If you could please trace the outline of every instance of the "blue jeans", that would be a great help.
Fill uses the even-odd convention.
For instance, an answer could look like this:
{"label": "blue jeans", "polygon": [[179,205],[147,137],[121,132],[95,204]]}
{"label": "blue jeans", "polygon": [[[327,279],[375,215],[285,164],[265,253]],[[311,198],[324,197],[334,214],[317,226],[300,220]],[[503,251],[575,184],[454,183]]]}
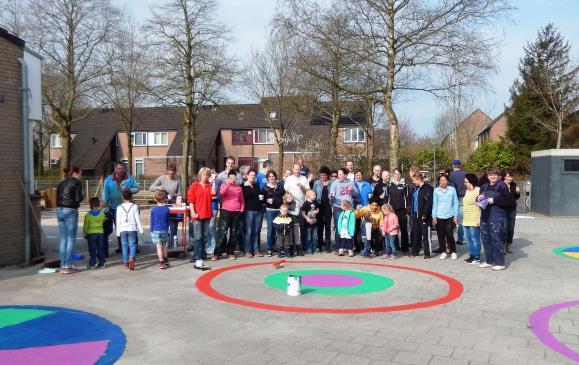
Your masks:
{"label": "blue jeans", "polygon": [[98,266],[100,267],[104,266],[105,262],[104,241],[104,234],[97,233],[93,234],[88,234],[87,239],[89,250],[90,255],[89,264],[90,267],[95,267],[98,257]]}
{"label": "blue jeans", "polygon": [[339,216],[342,211],[342,209],[334,206],[332,208],[333,221],[334,221],[335,234],[334,238],[336,247],[338,246],[338,242],[340,237],[340,233],[338,231],[338,222]]}
{"label": "blue jeans", "polygon": [[198,219],[192,222],[194,247],[193,258],[196,260],[204,260],[207,256],[206,252],[206,248],[210,240],[210,228],[211,218],[206,218],[204,219]]}
{"label": "blue jeans", "polygon": [[172,217],[171,218],[169,222],[169,240],[168,247],[178,247],[181,245],[179,244],[180,240],[179,237],[175,237],[178,235],[178,227],[180,221],[182,221]]}
{"label": "blue jeans", "polygon": [[129,259],[134,259],[136,255],[137,233],[136,231],[125,231],[120,233],[122,251],[123,261],[124,263],[128,263]]}
{"label": "blue jeans", "polygon": [[459,209],[457,218],[458,222],[457,233],[457,241],[462,242],[464,239],[464,234],[462,222],[463,220],[463,205],[462,200],[463,202],[463,197],[459,197]]}
{"label": "blue jeans", "polygon": [[385,235],[384,238],[384,250],[386,254],[391,255],[396,255],[396,245],[398,240],[398,236],[396,235]]}
{"label": "blue jeans", "polygon": [[72,262],[71,258],[74,248],[78,227],[78,210],[70,208],[57,208],[57,218],[59,230],[60,242],[59,250],[60,254],[60,266],[67,268],[72,266]]}
{"label": "blue jeans", "polygon": [[314,253],[317,249],[319,251],[317,247],[317,227],[315,224],[311,227],[305,227],[306,241],[306,252],[310,253]]}
{"label": "blue jeans", "polygon": [[369,256],[370,250],[372,247],[372,240],[369,240],[364,236],[361,237],[363,245],[362,256]]}
{"label": "blue jeans", "polygon": [[259,231],[259,226],[261,222],[262,211],[245,210],[244,215],[244,250],[246,254],[249,253],[255,254],[259,252],[259,248],[260,249],[257,236]]}
{"label": "blue jeans", "polygon": [[464,235],[466,239],[469,251],[470,256],[476,260],[480,260],[481,243],[480,234],[480,227],[470,226],[464,226]]}
{"label": "blue jeans", "polygon": [[217,226],[216,228],[217,220],[217,210],[213,210],[213,215],[210,220],[209,231],[209,235],[210,237],[207,245],[205,250],[207,254],[213,254],[215,250],[216,246],[217,236]]}
{"label": "blue jeans", "polygon": [[265,213],[266,218],[267,228],[267,246],[268,250],[272,250],[275,244],[276,240],[276,232],[274,228],[273,230],[273,220],[279,215],[279,211],[277,210],[266,210],[266,215]]}
{"label": "blue jeans", "polygon": [[492,264],[500,266],[504,266],[505,264],[504,243],[506,231],[506,219],[503,217],[496,217],[496,218],[485,221],[481,219],[481,241],[485,251],[485,260],[487,264]]}

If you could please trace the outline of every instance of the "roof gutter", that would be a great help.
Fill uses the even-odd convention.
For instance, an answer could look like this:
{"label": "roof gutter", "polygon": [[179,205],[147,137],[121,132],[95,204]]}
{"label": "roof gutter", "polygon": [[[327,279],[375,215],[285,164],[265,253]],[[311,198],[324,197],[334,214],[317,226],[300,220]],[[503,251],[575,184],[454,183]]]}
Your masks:
{"label": "roof gutter", "polygon": [[30,148],[29,107],[29,93],[30,91],[28,85],[28,69],[24,58],[18,58],[18,60],[21,65],[21,85],[22,109],[23,152],[24,178],[24,223],[25,265],[29,265],[31,258],[31,226],[30,222],[31,214],[30,206],[28,202],[29,200],[31,176],[30,171]]}

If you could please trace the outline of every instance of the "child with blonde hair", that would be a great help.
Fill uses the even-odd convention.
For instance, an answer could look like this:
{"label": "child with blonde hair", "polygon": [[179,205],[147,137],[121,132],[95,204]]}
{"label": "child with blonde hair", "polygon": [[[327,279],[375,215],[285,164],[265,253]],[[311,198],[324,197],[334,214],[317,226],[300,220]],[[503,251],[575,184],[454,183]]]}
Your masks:
{"label": "child with blonde hair", "polygon": [[302,251],[301,242],[301,229],[299,216],[300,212],[300,209],[294,197],[291,193],[287,192],[286,193],[283,198],[283,202],[288,206],[288,214],[292,220],[293,240],[290,245],[288,255],[288,257],[292,257],[295,255],[300,255]]}
{"label": "child with blonde hair", "polygon": [[398,238],[398,234],[399,224],[398,218],[393,209],[391,205],[385,203],[382,207],[383,216],[384,216],[382,223],[382,233],[384,237],[384,250],[383,259],[388,258],[393,259],[397,259],[396,252],[396,247]]}
{"label": "child with blonde hair", "polygon": [[353,250],[356,222],[356,215],[352,208],[352,202],[345,200],[341,202],[341,207],[342,211],[338,217],[337,230],[339,233],[339,237],[337,238],[338,256],[343,256],[347,250],[349,258],[354,256]]}
{"label": "child with blonde hair", "polygon": [[317,247],[317,222],[316,217],[319,211],[316,200],[316,193],[312,190],[307,190],[305,194],[305,199],[304,203],[301,208],[301,217],[303,221],[303,228],[305,231],[306,237],[305,244],[306,253],[313,254],[320,251]]}

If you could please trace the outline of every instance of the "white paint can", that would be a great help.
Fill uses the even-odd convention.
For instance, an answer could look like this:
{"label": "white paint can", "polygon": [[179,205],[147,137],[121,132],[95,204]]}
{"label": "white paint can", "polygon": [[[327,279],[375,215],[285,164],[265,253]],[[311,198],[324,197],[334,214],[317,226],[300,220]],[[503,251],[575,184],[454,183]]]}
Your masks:
{"label": "white paint can", "polygon": [[287,295],[292,296],[297,296],[301,295],[301,276],[289,275],[287,279]]}

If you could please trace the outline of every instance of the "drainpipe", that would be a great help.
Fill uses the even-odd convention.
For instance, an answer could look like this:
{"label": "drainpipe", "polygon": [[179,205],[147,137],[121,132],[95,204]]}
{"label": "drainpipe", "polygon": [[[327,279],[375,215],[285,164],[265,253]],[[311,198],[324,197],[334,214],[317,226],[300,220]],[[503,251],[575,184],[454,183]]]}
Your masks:
{"label": "drainpipe", "polygon": [[29,135],[29,121],[28,117],[29,113],[29,99],[28,76],[28,72],[26,63],[23,58],[17,58],[21,66],[22,84],[21,88],[22,104],[22,119],[23,141],[23,148],[24,172],[23,176],[24,180],[24,192],[25,196],[24,203],[24,232],[25,254],[25,263],[27,266],[30,262],[31,256],[31,232],[30,219],[31,215],[29,201],[31,175],[30,177],[30,157],[29,150],[30,146]]}

